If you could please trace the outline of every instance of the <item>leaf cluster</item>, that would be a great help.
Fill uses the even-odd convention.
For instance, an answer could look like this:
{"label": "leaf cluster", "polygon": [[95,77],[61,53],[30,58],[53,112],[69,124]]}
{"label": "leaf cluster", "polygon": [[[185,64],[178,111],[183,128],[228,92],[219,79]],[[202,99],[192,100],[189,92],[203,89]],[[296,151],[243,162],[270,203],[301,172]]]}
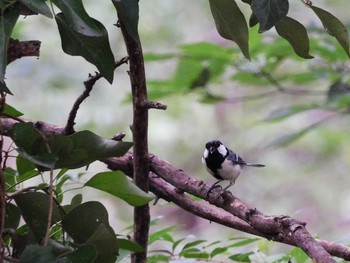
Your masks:
{"label": "leaf cluster", "polygon": [[[289,12],[289,0],[283,0],[279,1],[271,0],[243,0],[241,1],[251,6],[251,13],[248,26],[252,27],[259,25],[259,33],[263,33],[275,27],[278,35],[288,41],[293,48],[295,53],[300,57],[308,59],[313,58],[309,53],[310,49],[309,38],[306,30],[303,24],[289,16],[287,16]],[[245,57],[250,59],[249,44],[249,35],[247,22],[242,12],[237,4],[234,0],[209,0],[211,10],[217,30],[222,37],[233,41],[237,44]],[[349,35],[346,27],[339,19],[329,12],[312,4],[311,1],[304,1],[306,7],[310,8],[323,24],[325,31],[336,39],[350,58],[349,47]]]}
{"label": "leaf cluster", "polygon": [[[196,239],[188,237],[178,239],[174,238],[177,229],[176,225],[171,227],[167,227],[153,232],[149,236],[150,252],[147,262],[173,262],[192,259],[205,261],[206,262],[213,262],[227,260],[230,262],[255,262],[255,260],[259,258],[264,260],[267,262],[285,262],[292,261],[298,263],[308,262],[308,256],[300,248],[294,248],[285,254],[277,255],[268,255],[270,254],[264,247],[268,245],[267,242],[259,238],[239,237],[234,237],[224,240],[211,241],[202,239]],[[156,248],[152,249],[157,244],[163,248],[160,250]],[[159,221],[155,219],[152,224],[158,225]]]}

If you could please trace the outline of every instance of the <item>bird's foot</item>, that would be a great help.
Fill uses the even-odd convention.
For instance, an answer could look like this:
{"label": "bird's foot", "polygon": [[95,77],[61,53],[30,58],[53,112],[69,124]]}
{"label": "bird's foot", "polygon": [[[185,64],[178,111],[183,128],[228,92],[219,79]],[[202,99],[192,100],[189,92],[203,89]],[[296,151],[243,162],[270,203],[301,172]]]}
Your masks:
{"label": "bird's foot", "polygon": [[[212,185],[208,190],[206,194],[206,197],[208,197],[211,191],[216,188],[221,188],[221,189],[223,188],[219,185]],[[221,193],[220,191],[220,193],[219,196]]]}

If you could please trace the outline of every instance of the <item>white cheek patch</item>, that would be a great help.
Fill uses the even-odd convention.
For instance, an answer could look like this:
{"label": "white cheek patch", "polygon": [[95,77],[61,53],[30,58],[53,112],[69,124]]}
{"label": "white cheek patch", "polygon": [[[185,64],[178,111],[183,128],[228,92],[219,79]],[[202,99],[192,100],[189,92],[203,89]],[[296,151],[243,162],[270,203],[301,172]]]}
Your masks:
{"label": "white cheek patch", "polygon": [[217,149],[219,153],[223,156],[226,156],[227,154],[227,150],[225,146],[221,144]]}
{"label": "white cheek patch", "polygon": [[[206,148],[205,151],[204,151],[202,160],[203,162],[205,158],[206,159],[208,156],[209,152]],[[204,159],[203,160],[203,158],[204,158]]]}

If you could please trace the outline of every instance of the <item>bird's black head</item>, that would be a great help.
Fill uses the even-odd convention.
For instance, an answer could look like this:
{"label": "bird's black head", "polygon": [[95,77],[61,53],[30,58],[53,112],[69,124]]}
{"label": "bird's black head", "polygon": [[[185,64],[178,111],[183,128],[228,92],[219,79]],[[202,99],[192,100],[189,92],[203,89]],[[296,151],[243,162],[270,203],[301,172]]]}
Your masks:
{"label": "bird's black head", "polygon": [[208,151],[211,154],[217,150],[218,150],[219,147],[224,145],[218,140],[213,140],[208,142],[207,142],[205,146],[205,147]]}

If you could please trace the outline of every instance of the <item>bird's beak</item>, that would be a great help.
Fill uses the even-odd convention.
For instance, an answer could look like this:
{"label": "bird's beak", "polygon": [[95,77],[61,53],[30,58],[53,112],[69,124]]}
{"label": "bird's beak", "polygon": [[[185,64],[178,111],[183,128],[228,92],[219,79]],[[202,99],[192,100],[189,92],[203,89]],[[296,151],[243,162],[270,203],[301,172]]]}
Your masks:
{"label": "bird's beak", "polygon": [[217,149],[214,147],[210,147],[209,150],[209,151],[211,154]]}

